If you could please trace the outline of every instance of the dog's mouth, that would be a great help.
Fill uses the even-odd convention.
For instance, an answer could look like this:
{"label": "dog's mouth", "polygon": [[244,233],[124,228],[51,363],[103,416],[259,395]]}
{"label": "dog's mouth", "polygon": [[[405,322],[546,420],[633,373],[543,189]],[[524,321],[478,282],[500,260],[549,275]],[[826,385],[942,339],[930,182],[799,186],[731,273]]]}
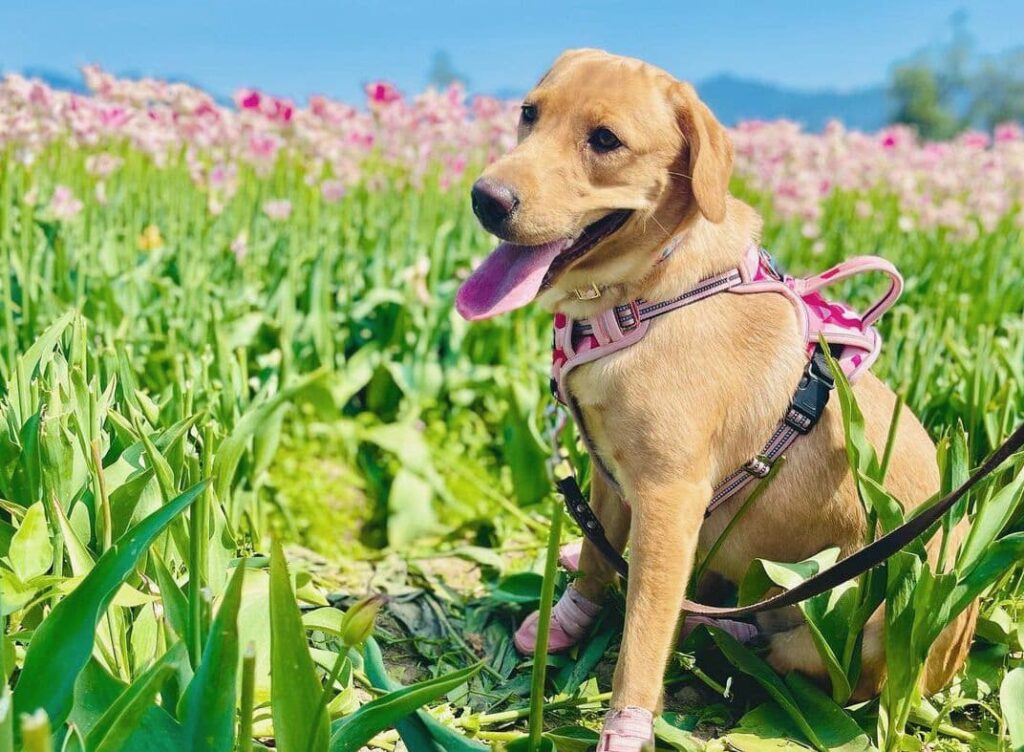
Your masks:
{"label": "dog's mouth", "polygon": [[542,289],[549,287],[565,268],[585,255],[600,243],[622,228],[632,214],[632,210],[615,210],[583,229],[578,235],[535,246],[526,246],[503,242],[494,250],[461,286],[456,297],[456,309],[467,320],[484,319],[522,307],[531,302]]}

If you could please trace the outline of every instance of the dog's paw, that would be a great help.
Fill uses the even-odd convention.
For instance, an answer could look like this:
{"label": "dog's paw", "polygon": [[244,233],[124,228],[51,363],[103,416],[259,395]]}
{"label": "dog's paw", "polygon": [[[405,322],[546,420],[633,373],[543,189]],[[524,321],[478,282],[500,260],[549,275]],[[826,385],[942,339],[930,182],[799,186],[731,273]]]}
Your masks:
{"label": "dog's paw", "polygon": [[[568,649],[579,642],[589,629],[600,609],[600,605],[590,601],[569,586],[552,610],[548,647],[548,653],[558,653]],[[519,652],[529,655],[535,653],[539,612],[532,612],[514,634],[514,643]]]}
{"label": "dog's paw", "polygon": [[651,712],[637,706],[628,706],[623,708],[610,710],[606,715],[596,752],[647,752],[654,749],[653,716]]}
{"label": "dog's paw", "polygon": [[559,563],[567,572],[578,572],[581,552],[583,544],[583,540],[577,540],[562,546],[559,552]]}

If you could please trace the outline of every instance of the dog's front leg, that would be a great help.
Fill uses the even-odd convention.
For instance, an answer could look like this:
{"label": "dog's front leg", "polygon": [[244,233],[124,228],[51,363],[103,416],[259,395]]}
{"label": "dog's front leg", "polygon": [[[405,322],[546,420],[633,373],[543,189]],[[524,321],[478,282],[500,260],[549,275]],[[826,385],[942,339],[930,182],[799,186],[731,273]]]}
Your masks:
{"label": "dog's front leg", "polygon": [[612,709],[607,716],[598,750],[638,752],[653,743],[653,715],[660,709],[664,672],[672,647],[681,605],[691,571],[704,510],[711,494],[710,484],[705,481],[678,481],[663,484],[636,488],[633,495],[629,574],[624,635],[613,684]]}

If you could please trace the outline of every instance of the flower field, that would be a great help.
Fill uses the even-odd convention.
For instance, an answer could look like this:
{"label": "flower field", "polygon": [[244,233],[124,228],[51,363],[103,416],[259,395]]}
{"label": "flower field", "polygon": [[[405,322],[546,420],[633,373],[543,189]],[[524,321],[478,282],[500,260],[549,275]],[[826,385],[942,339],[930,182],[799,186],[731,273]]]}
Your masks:
{"label": "flower field", "polygon": [[[386,83],[370,85],[360,107],[313,96],[305,106],[248,89],[226,104],[182,83],[123,80],[88,67],[86,97],[9,75],[0,86],[0,610],[3,622],[0,752],[11,750],[394,750],[528,749],[529,699],[546,698],[543,749],[587,750],[606,704],[622,615],[619,596],[577,653],[550,659],[544,686],[510,644],[512,628],[538,603],[550,520],[540,416],[545,403],[550,318],[533,308],[470,327],[453,310],[454,290],[491,245],[470,211],[467,186],[481,166],[514,143],[517,103],[467,95],[457,86],[408,99]],[[852,254],[877,253],[897,263],[907,280],[905,296],[881,323],[887,344],[875,371],[905,397],[938,441],[947,484],[954,485],[1024,419],[1024,131],[1014,123],[940,143],[922,143],[903,127],[865,135],[834,125],[819,135],[776,121],[732,129],[737,158],[733,189],[766,215],[765,246],[794,271],[817,270]],[[666,712],[656,728],[665,749],[1024,749],[1024,462],[1019,458],[969,498],[974,530],[952,572],[931,573],[911,551],[898,561],[907,601],[889,607],[906,618],[890,625],[890,685],[879,701],[849,708],[837,686],[857,668],[840,665],[831,691],[769,674],[757,651],[722,646],[700,629],[680,645],[666,678]],[[950,688],[927,700],[914,692],[923,637],[943,625],[941,590],[982,594],[981,620],[968,667]],[[821,601],[807,618],[823,620],[823,649],[837,639],[834,605]],[[873,291],[862,284],[845,290],[855,302]]]}

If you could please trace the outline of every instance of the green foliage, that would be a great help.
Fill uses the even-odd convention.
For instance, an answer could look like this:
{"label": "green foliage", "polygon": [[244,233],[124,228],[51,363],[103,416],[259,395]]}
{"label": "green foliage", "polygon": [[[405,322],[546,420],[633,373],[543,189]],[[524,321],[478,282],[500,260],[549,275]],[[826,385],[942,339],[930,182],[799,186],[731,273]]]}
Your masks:
{"label": "green foliage", "polygon": [[[542,579],[531,562],[550,530],[540,511],[550,499],[540,462],[546,451],[539,430],[550,321],[535,309],[469,327],[451,312],[459,277],[491,243],[476,227],[461,188],[443,192],[430,175],[417,190],[389,172],[374,191],[357,185],[340,204],[327,205],[285,156],[264,181],[240,174],[240,192],[221,215],[211,215],[181,160],[160,173],[126,145],[122,170],[107,186],[109,203],[88,202],[77,221],[39,224],[41,209],[26,199],[31,188],[46,196],[58,175],[84,197],[96,187],[81,154],[56,144],[31,167],[0,153],[0,257],[4,270],[0,325],[0,605],[5,621],[4,674],[18,681],[13,697],[0,695],[0,751],[20,709],[46,708],[57,749],[97,745],[116,727],[126,749],[181,750],[185,738],[233,738],[236,703],[241,703],[240,749],[271,738],[279,749],[312,737],[326,750],[325,722],[389,747],[413,724],[447,750],[506,740],[523,731],[533,665],[511,647],[511,628],[542,597]],[[724,733],[740,749],[756,740],[811,739],[795,719],[827,719],[831,731],[809,724],[819,744],[864,742],[847,720],[873,730],[879,719],[843,708],[858,677],[858,628],[885,596],[894,604],[893,633],[911,635],[890,660],[894,678],[881,723],[901,743],[930,734],[987,739],[1020,727],[1012,708],[997,708],[1000,683],[1013,699],[1022,621],[1020,465],[981,488],[961,510],[975,526],[953,568],[932,573],[915,549],[887,568],[801,606],[833,678],[829,697],[789,677],[771,685],[791,715],[755,687],[739,697],[712,697],[702,735]],[[945,485],[953,485],[1024,416],[1024,286],[1019,285],[1022,231],[1010,218],[970,243],[941,229],[907,235],[891,198],[877,193],[825,200],[819,243],[804,237],[799,223],[777,221],[764,197],[750,196],[766,213],[765,243],[794,271],[817,270],[844,257],[877,249],[904,269],[909,284],[900,305],[881,322],[887,347],[875,371],[898,390],[942,444]],[[542,689],[547,725],[541,744],[574,750],[591,739],[619,632],[618,603],[588,641],[569,656],[550,657]],[[326,608],[325,590],[362,595],[367,569],[347,570],[358,558],[397,593],[378,632],[389,667],[396,654],[432,667],[425,684],[377,685],[379,663],[342,645],[338,610]],[[910,686],[929,635],[980,594],[983,625],[972,676],[937,700],[941,713],[922,723]],[[845,424],[861,502],[882,530],[900,522],[903,509],[885,489],[883,465],[853,416]],[[743,596],[774,583],[787,586],[830,561],[827,551],[797,564],[757,563]],[[309,542],[332,560],[304,566],[302,552],[267,556],[270,538]],[[258,210],[269,189],[294,201],[291,219],[273,223]],[[718,676],[702,655],[671,681],[716,686]],[[480,576],[468,585],[429,565],[440,552]],[[671,724],[658,727],[663,743],[686,749],[697,738]],[[136,235],[149,224],[158,224],[166,245],[140,250]],[[174,517],[181,493],[211,479],[188,511]],[[122,543],[154,518],[164,523],[128,552]],[[873,284],[857,279],[841,292],[856,302],[868,299]],[[248,256],[238,258],[229,248],[242,229],[249,234]],[[366,701],[370,688],[404,693]],[[839,396],[851,417],[856,405],[841,385]],[[252,643],[240,673],[231,658]],[[317,607],[300,618],[296,603]],[[410,715],[443,699],[444,707]]]}

